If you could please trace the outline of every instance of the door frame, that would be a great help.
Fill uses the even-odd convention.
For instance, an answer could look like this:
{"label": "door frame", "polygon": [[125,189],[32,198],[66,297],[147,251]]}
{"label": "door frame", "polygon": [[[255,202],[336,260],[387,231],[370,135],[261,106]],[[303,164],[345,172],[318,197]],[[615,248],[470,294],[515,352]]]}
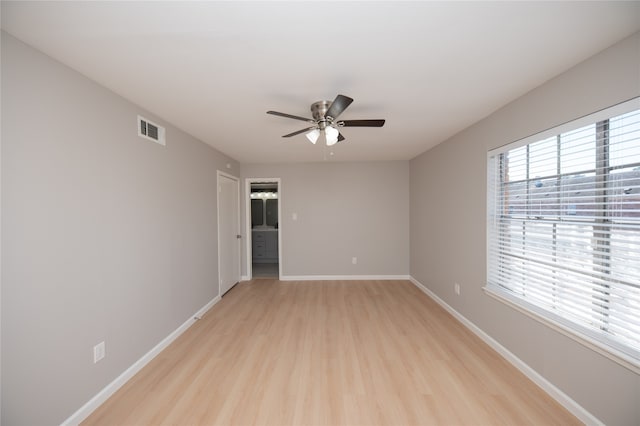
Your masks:
{"label": "door frame", "polygon": [[282,210],[281,206],[282,202],[282,185],[281,178],[245,178],[245,226],[246,238],[245,238],[247,278],[248,280],[252,280],[252,239],[251,216],[251,200],[250,196],[252,183],[273,183],[277,184],[278,194],[278,280],[282,275],[282,266],[283,262],[282,253],[282,232],[283,228],[282,223]]}
{"label": "door frame", "polygon": [[[220,183],[221,177],[223,177],[236,181],[237,185],[237,215],[238,213],[237,221],[238,227],[236,231],[236,235],[241,235],[241,214],[240,191],[240,181],[239,177],[226,173],[220,170],[217,170],[216,179],[216,190],[217,224],[218,269],[218,297],[222,297],[221,290],[221,249],[220,226]],[[239,242],[238,247],[238,254],[237,252],[239,269],[237,272],[238,282],[240,281],[242,276],[241,272],[242,268],[241,247],[241,242]]]}

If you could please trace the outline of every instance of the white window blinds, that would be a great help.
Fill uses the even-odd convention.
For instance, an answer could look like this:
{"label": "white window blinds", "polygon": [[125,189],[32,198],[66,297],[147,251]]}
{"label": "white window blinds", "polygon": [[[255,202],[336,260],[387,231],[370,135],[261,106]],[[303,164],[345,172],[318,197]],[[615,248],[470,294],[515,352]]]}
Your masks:
{"label": "white window blinds", "polygon": [[627,362],[640,366],[640,100],[637,99],[490,152],[488,159],[488,290],[508,298],[522,307],[589,338],[607,351],[623,356]]}

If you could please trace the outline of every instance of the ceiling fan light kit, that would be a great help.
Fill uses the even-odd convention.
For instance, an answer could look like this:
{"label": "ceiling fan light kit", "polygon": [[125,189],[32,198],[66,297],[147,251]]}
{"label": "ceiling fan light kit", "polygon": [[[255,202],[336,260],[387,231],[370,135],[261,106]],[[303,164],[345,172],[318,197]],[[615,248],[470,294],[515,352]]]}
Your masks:
{"label": "ceiling fan light kit", "polygon": [[329,146],[335,145],[338,141],[338,137],[340,133],[335,127],[331,126],[327,126],[325,129],[326,145]]}
{"label": "ceiling fan light kit", "polygon": [[329,101],[320,101],[316,102],[311,105],[312,119],[274,111],[267,111],[268,114],[304,121],[315,124],[313,126],[282,136],[285,137],[291,137],[303,133],[312,144],[316,144],[322,132],[325,137],[325,142],[327,146],[332,146],[345,139],[338,129],[341,127],[381,127],[385,124],[385,119],[367,120],[348,120],[336,121],[337,117],[353,102],[352,98],[342,95],[338,95],[333,102]]}
{"label": "ceiling fan light kit", "polygon": [[312,144],[316,144],[320,134],[320,130],[318,129],[314,129],[305,134],[308,139]]}

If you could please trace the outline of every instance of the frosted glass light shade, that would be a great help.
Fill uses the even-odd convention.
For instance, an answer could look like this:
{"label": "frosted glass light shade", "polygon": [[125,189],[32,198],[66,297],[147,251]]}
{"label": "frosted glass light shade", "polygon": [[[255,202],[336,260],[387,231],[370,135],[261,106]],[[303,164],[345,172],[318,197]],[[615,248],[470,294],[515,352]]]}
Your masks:
{"label": "frosted glass light shade", "polygon": [[314,129],[307,133],[306,132],[306,136],[308,139],[312,144],[316,144],[320,134],[320,130],[318,129]]}
{"label": "frosted glass light shade", "polygon": [[326,139],[326,144],[327,146],[331,146],[336,144],[338,140],[339,131],[335,128],[331,126],[327,126],[325,129]]}

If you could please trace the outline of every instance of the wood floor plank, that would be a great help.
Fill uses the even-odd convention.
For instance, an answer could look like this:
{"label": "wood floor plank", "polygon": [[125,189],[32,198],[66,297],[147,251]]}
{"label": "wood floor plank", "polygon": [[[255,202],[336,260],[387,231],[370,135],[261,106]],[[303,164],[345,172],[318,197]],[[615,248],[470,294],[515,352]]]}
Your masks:
{"label": "wood floor plank", "polygon": [[261,279],[239,284],[202,318],[160,354],[91,415],[83,424],[90,425],[395,425],[572,425],[580,422],[423,293],[407,281],[344,281],[282,282],[275,280]]}

